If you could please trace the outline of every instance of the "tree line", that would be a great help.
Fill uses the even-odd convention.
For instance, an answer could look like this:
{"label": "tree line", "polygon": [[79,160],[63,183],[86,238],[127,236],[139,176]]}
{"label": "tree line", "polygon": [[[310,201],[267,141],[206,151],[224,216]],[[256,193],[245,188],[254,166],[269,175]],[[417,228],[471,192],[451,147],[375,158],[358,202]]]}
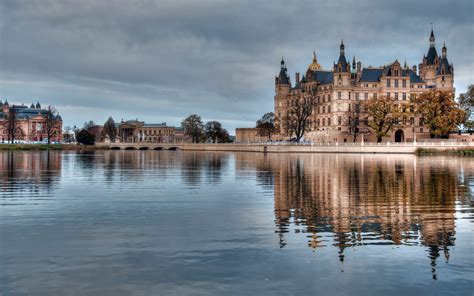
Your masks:
{"label": "tree line", "polygon": [[[471,118],[474,101],[474,85],[470,85],[467,92],[460,95],[456,103],[453,92],[443,91],[429,91],[413,97],[406,103],[394,97],[381,96],[377,98],[373,97],[366,100],[358,100],[350,107],[347,118],[340,118],[338,123],[350,126],[348,131],[354,143],[358,136],[364,134],[374,134],[379,143],[385,137],[390,136],[391,132],[397,129],[411,125],[414,126],[414,119],[418,117],[421,121],[419,125],[428,126],[431,138],[440,138],[447,137],[449,133],[461,128],[468,129],[474,129],[474,122]],[[272,135],[282,132],[291,140],[299,142],[311,128],[311,116],[315,110],[316,102],[313,98],[302,98],[291,102],[287,115],[281,123],[282,126],[278,126],[275,121],[275,116],[272,112],[264,114],[262,118],[256,122],[257,134],[271,139]]]}
{"label": "tree line", "polygon": [[[181,122],[181,127],[184,131],[185,135],[189,136],[193,143],[202,143],[206,142],[215,143],[229,143],[233,141],[229,133],[222,125],[219,121],[209,121],[204,124],[200,116],[196,114],[191,114]],[[92,121],[85,122],[83,128],[71,127],[67,126],[63,136],[64,142],[69,143],[76,141],[81,144],[86,145],[93,145],[98,139],[108,137],[110,141],[115,142],[118,136],[116,123],[112,117],[109,117],[108,119],[101,128]],[[74,139],[71,133],[72,131],[74,135]]]}

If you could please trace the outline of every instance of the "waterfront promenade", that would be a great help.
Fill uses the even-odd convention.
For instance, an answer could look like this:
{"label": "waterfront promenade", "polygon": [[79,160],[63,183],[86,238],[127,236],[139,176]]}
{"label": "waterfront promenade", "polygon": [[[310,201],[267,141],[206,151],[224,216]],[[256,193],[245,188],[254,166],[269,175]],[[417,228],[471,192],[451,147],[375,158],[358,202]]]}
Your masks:
{"label": "waterfront promenade", "polygon": [[197,151],[222,151],[245,152],[292,153],[358,153],[381,154],[415,154],[418,148],[442,151],[448,150],[469,149],[474,149],[474,144],[471,142],[449,142],[427,142],[393,143],[389,142],[375,143],[303,143],[298,144],[292,143],[282,143],[276,142],[270,143],[220,143],[216,144],[210,143],[199,143],[199,144],[185,143],[97,143],[96,146],[107,148],[114,150],[174,150]]}

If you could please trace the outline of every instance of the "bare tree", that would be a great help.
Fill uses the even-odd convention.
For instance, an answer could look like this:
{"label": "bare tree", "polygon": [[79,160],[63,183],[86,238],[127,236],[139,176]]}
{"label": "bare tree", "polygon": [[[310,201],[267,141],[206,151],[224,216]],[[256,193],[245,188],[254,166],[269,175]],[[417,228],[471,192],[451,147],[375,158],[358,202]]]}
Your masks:
{"label": "bare tree", "polygon": [[19,136],[23,133],[20,126],[16,110],[13,106],[9,109],[9,111],[5,113],[5,119],[3,122],[4,130],[6,131],[7,135],[7,139],[9,142],[13,144],[17,136]]}
{"label": "bare tree", "polygon": [[70,143],[74,141],[74,136],[70,133],[75,130],[73,128],[69,126],[65,126],[64,128],[63,137],[63,141],[66,143]]}
{"label": "bare tree", "polygon": [[315,103],[315,100],[312,98],[302,98],[300,99],[294,100],[289,109],[288,115],[286,119],[286,129],[287,135],[291,136],[295,135],[295,141],[298,142],[302,139],[305,133],[309,130],[310,126],[310,122],[309,118],[312,114]]}
{"label": "bare tree", "polygon": [[347,121],[349,128],[349,133],[353,138],[353,142],[356,142],[358,136],[363,134],[367,134],[371,132],[366,127],[362,125],[360,120],[361,112],[361,106],[359,102],[357,102],[350,111],[348,121]]}
{"label": "bare tree", "polygon": [[201,117],[195,114],[192,114],[182,121],[181,126],[184,130],[185,134],[191,136],[192,138],[193,143],[197,143],[200,142],[204,135],[204,125],[201,119]]}
{"label": "bare tree", "polygon": [[58,124],[57,126],[58,116],[57,111],[54,106],[50,105],[49,105],[46,111],[45,118],[45,130],[47,137],[47,144],[51,144],[51,138],[60,131],[58,131]]}

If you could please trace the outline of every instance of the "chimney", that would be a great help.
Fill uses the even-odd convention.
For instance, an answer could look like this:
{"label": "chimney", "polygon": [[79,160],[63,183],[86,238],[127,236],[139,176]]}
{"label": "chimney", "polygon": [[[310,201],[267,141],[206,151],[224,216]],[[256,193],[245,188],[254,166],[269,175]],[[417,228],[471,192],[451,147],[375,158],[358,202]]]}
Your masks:
{"label": "chimney", "polygon": [[295,85],[299,83],[300,79],[300,74],[301,73],[297,72],[295,74],[295,82],[296,80]]}

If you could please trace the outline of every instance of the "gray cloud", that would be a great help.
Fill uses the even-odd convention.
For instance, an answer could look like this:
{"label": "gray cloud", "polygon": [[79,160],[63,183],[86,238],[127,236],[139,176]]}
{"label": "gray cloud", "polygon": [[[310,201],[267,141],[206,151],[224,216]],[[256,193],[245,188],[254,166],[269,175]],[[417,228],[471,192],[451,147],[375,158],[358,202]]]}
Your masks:
{"label": "gray cloud", "polygon": [[430,22],[434,23],[438,49],[445,40],[450,61],[454,63],[456,90],[461,93],[472,80],[474,22],[472,1],[377,1],[358,1],[356,6],[352,1],[299,1],[293,4],[286,1],[148,1],[84,1],[1,1],[0,6],[0,96],[10,101],[27,103],[38,100],[46,104],[55,104],[68,125],[81,125],[85,120],[92,119],[101,123],[111,114],[115,119],[138,118],[153,122],[165,121],[176,125],[189,113],[199,113],[205,120],[218,119],[232,131],[236,126],[251,126],[262,113],[273,110],[273,79],[279,68],[279,59],[284,56],[291,73],[304,71],[311,58],[312,51],[316,50],[321,64],[328,69],[338,56],[338,47],[341,37],[345,39],[347,55],[361,60],[365,66],[386,64],[397,58],[417,65],[427,50]]}

